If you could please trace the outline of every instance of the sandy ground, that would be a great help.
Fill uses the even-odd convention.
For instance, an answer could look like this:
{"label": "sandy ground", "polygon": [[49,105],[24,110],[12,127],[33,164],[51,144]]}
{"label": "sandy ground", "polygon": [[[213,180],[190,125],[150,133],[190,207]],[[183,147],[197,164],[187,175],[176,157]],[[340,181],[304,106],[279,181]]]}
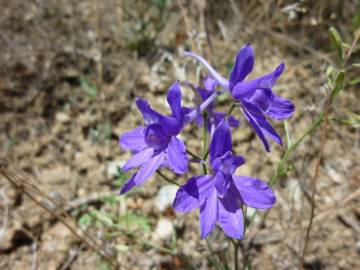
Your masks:
{"label": "sandy ground", "polygon": [[[119,190],[117,168],[131,155],[118,147],[118,135],[142,123],[133,101],[136,96],[146,97],[153,106],[164,112],[168,111],[164,96],[169,85],[176,79],[197,82],[200,73],[206,75],[205,71],[188,59],[181,56],[183,51],[191,49],[207,57],[224,75],[229,72],[235,52],[246,42],[251,42],[256,54],[255,67],[251,77],[269,72],[283,61],[287,68],[276,87],[276,92],[293,101],[297,109],[294,117],[288,120],[292,139],[299,138],[321,112],[328,93],[326,71],[336,61],[330,46],[328,28],[333,25],[349,40],[354,27],[355,1],[300,1],[293,4],[288,1],[180,1],[60,0],[38,1],[2,0],[0,15],[0,157],[7,160],[9,170],[27,181],[16,187],[2,176],[0,183],[0,269],[111,269],[100,256],[90,249],[58,220],[34,203],[24,190],[35,196],[41,203],[52,205],[47,196],[59,203],[76,223],[87,213],[109,213],[121,228],[117,229],[93,219],[85,233],[103,244],[104,250],[125,269],[186,269],[188,261],[198,269],[216,269],[208,263],[209,252],[205,241],[199,238],[198,213],[176,214],[170,207],[158,208],[159,189],[166,184],[156,176],[127,197],[112,196],[117,199],[111,203],[103,199],[103,195],[117,194]],[[330,121],[317,186],[315,215],[304,269],[360,269],[360,171],[359,128],[355,125],[344,125],[337,121]],[[241,264],[246,257],[252,261],[253,269],[297,269],[310,213],[311,180],[317,160],[321,133],[319,129],[290,156],[289,164],[293,169],[280,178],[274,189],[277,196],[277,205],[267,213],[266,220],[259,214],[247,234],[241,259]],[[235,151],[246,157],[247,163],[236,172],[268,180],[275,171],[276,165],[287,148],[272,144],[272,153],[267,155],[245,119],[237,112],[242,124],[234,133]],[[359,90],[348,86],[335,102],[331,115],[332,120],[348,118],[350,112],[359,114]],[[232,248],[222,232],[216,230],[209,238],[212,248],[223,259],[232,260]],[[197,131],[189,129],[184,135],[188,147],[194,152],[200,152]],[[193,97],[190,89],[184,89],[184,102],[190,105]],[[169,177],[182,184],[188,179],[165,172]],[[286,138],[282,123],[273,123],[281,136]],[[358,52],[352,61],[359,62]],[[195,165],[190,173],[198,173]],[[133,213],[126,220],[124,213]],[[224,101],[221,106],[226,109],[228,104]],[[173,255],[167,249],[176,251]]]}

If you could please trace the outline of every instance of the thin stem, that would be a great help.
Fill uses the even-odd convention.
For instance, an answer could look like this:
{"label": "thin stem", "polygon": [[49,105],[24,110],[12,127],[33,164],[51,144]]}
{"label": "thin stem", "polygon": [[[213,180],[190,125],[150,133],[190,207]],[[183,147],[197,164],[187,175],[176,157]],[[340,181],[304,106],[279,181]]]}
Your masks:
{"label": "thin stem", "polygon": [[195,159],[202,160],[201,158],[189,150],[187,148],[186,152]]}
{"label": "thin stem", "polygon": [[[119,266],[116,260],[115,260],[105,253],[100,245],[96,241],[96,240],[91,237],[86,235],[81,229],[77,227],[77,225],[70,216],[66,214],[58,213],[50,209],[46,206],[37,198],[29,191],[27,186],[22,184],[26,182],[26,180],[17,175],[13,177],[13,174],[8,172],[5,168],[0,168],[0,174],[12,183],[16,188],[20,189],[22,193],[29,197],[32,201],[44,210],[55,217],[75,235],[79,239],[92,250],[97,253],[106,260],[113,266],[114,266],[117,270]],[[49,197],[45,196],[44,197],[56,205],[56,202]],[[71,223],[66,220],[67,217]]]}
{"label": "thin stem", "polygon": [[209,154],[209,150],[208,148],[203,158],[203,160],[206,160]]}
{"label": "thin stem", "polygon": [[234,246],[234,270],[239,270],[239,260],[238,255],[239,243],[235,242],[237,241],[232,241],[232,242]]}
{"label": "thin stem", "polygon": [[[207,141],[207,125],[206,112],[204,112],[203,115],[203,154],[205,157],[207,150],[208,152]],[[202,167],[204,175],[205,174],[207,174],[206,164],[204,163],[202,163]]]}
{"label": "thin stem", "polygon": [[[322,123],[324,118],[323,114],[321,114],[312,124],[299,139],[297,139],[295,143],[291,144],[291,145],[286,151],[281,160],[278,162],[276,171],[268,182],[268,184],[270,187],[274,185],[277,181],[278,177],[282,175],[284,170],[284,165],[287,161],[290,155],[303,141],[307,136],[314,132],[315,129]],[[248,227],[252,224],[258,212],[257,209],[252,215],[249,220],[248,225]]]}
{"label": "thin stem", "polygon": [[236,102],[234,102],[231,106],[228,112],[227,111],[227,116],[230,116],[235,108],[237,107],[238,103]]}
{"label": "thin stem", "polygon": [[209,97],[197,108],[193,110],[185,116],[185,122],[188,123],[196,119],[199,115],[200,114],[214,101],[221,92],[215,92]]}
{"label": "thin stem", "polygon": [[180,184],[170,179],[159,170],[157,170],[156,173],[161,176],[164,180],[170,183],[175,185],[180,186]]}
{"label": "thin stem", "polygon": [[[320,147],[314,173],[312,180],[311,206],[310,216],[307,229],[306,228],[306,232],[304,244],[302,255],[300,259],[300,263],[299,266],[301,270],[303,268],[304,260],[307,250],[309,239],[314,217],[315,215],[315,210],[316,204],[315,199],[317,183],[318,176],[320,168],[321,162],[323,156],[323,152],[326,139],[326,134],[328,126],[328,120],[331,108],[332,102],[332,95],[330,94],[325,105],[324,114],[323,113],[324,122],[321,136]],[[333,90],[334,91],[336,90],[336,86]]]}
{"label": "thin stem", "polygon": [[210,252],[212,257],[211,259],[213,262],[217,270],[218,269],[222,269],[222,267],[220,263],[216,257],[217,255],[212,248],[210,243],[208,239],[206,238],[205,240],[208,248]]}
{"label": "thin stem", "polygon": [[286,120],[284,120],[284,126],[286,137],[287,142],[287,146],[288,148],[291,147],[291,139],[289,130],[288,121]]}

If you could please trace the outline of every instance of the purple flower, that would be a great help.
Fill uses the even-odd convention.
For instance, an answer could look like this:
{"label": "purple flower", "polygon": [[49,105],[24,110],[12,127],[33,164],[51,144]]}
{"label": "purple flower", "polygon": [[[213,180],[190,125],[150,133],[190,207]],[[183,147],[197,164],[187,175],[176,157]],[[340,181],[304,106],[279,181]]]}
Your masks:
{"label": "purple flower", "polygon": [[244,164],[245,160],[240,156],[233,155],[230,128],[226,118],[217,127],[214,133],[210,147],[210,162],[212,174],[196,176],[189,179],[186,184],[182,185],[177,192],[173,205],[174,209],[180,212],[188,212],[196,208],[200,208],[200,217],[201,237],[204,238],[213,230],[216,224],[219,224],[228,237],[242,239],[244,226],[243,215],[241,208],[242,204],[255,208],[266,209],[272,207],[275,203],[275,197],[273,191],[266,184],[259,180],[251,177],[234,175],[235,171],[240,165]]}
{"label": "purple flower", "polygon": [[136,98],[136,103],[146,123],[145,127],[139,127],[129,132],[127,132],[121,136],[119,142],[123,149],[130,150],[135,153],[126,163],[121,170],[127,171],[136,167],[140,167],[138,171],[125,183],[121,190],[121,195],[134,187],[141,184],[154,174],[161,165],[166,164],[177,174],[182,174],[188,172],[188,159],[186,153],[186,148],[184,144],[180,139],[176,137],[180,132],[184,125],[184,113],[181,107],[181,93],[179,83],[175,82],[168,90],[167,100],[170,106],[172,112],[171,116],[165,116],[153,110],[150,106],[147,101],[141,98]]}
{"label": "purple flower", "polygon": [[185,55],[193,57],[203,64],[219,85],[230,91],[235,100],[239,102],[245,116],[252,126],[264,145],[266,149],[269,153],[270,149],[267,139],[267,136],[279,144],[282,144],[281,138],[267,120],[265,116],[269,117],[276,120],[282,120],[291,117],[296,107],[290,101],[279,96],[272,91],[272,88],[283,71],[285,67],[283,63],[278,66],[274,71],[258,78],[252,80],[244,81],[247,75],[252,71],[254,62],[254,53],[250,44],[246,44],[237,54],[233,68],[230,74],[229,80],[224,78],[202,57],[191,52],[186,52]]}
{"label": "purple flower", "polygon": [[[214,110],[215,104],[215,100],[213,100],[207,107],[206,119],[206,123],[208,132],[209,132],[213,129],[225,118],[226,114],[225,112],[217,112]],[[210,98],[216,91],[217,84],[216,80],[209,76],[204,78],[203,83],[204,87],[196,87],[196,90],[201,98],[202,103],[203,102]],[[234,116],[230,116],[228,120],[231,127],[235,128],[239,126],[239,122]],[[195,120],[199,127],[203,125],[203,119],[202,114]]]}

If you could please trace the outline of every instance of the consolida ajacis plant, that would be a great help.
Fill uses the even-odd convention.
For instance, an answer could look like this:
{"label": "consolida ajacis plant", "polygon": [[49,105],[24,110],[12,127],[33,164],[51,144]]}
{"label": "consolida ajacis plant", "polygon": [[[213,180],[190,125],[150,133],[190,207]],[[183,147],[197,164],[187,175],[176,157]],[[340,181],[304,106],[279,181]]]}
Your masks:
{"label": "consolida ajacis plant", "polygon": [[[246,44],[237,54],[228,80],[223,77],[202,57],[192,52],[186,52],[185,55],[194,58],[206,68],[209,74],[203,81],[203,86],[194,87],[201,101],[192,108],[182,107],[182,97],[180,84],[177,80],[168,89],[167,100],[171,110],[171,115],[163,115],[151,108],[147,101],[141,98],[136,98],[136,104],[142,115],[145,123],[143,127],[137,127],[121,136],[119,142],[123,149],[132,151],[134,155],[125,163],[122,170],[127,171],[134,168],[139,168],[127,181],[121,189],[122,194],[127,192],[134,187],[143,183],[147,180],[160,168],[166,167],[178,174],[188,173],[188,165],[193,159],[188,158],[188,154],[194,157],[178,135],[182,132],[185,126],[194,122],[198,123],[194,127],[204,129],[211,139],[206,147],[204,157],[199,160],[193,160],[203,167],[202,174],[190,177],[187,182],[179,187],[172,207],[179,212],[188,212],[196,208],[200,208],[200,219],[201,237],[205,238],[218,224],[229,238],[242,239],[244,235],[244,214],[242,210],[243,205],[253,208],[264,209],[270,208],[276,203],[275,195],[271,188],[263,181],[249,176],[240,176],[235,174],[236,169],[245,163],[245,159],[233,152],[231,132],[238,132],[239,121],[230,114],[236,108],[240,109],[262,142],[266,151],[270,152],[268,138],[282,145],[282,139],[268,121],[268,117],[275,120],[282,120],[291,117],[295,109],[294,105],[288,100],[277,95],[272,89],[285,67],[282,63],[273,71],[263,76],[250,80],[246,80],[247,75],[252,71],[254,63],[254,53],[250,44]],[[216,98],[225,91],[229,91],[233,101],[227,112],[216,112]]]}

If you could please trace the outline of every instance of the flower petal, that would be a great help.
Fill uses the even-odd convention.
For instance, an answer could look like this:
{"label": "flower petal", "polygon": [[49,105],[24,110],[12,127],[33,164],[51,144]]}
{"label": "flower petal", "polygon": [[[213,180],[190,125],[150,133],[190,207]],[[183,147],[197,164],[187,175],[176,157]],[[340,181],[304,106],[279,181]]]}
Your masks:
{"label": "flower petal", "polygon": [[230,128],[226,119],[223,119],[216,128],[214,133],[212,139],[209,150],[210,154],[210,162],[216,158],[222,156],[227,152],[232,150],[232,148],[231,133]]}
{"label": "flower petal", "polygon": [[128,179],[128,180],[122,187],[120,191],[120,194],[123,194],[129,191],[135,186],[136,186],[136,183],[134,181],[134,177],[136,176],[136,172],[135,175],[134,173],[130,179]]}
{"label": "flower petal", "polygon": [[212,176],[208,175],[203,175],[201,176],[196,176],[189,179],[186,184],[182,185],[178,190],[175,199],[173,203],[173,207],[176,211],[181,212],[188,212],[196,208],[200,207],[213,191],[214,187],[212,179]]}
{"label": "flower petal", "polygon": [[[212,115],[215,120],[215,124],[216,126],[226,117],[226,113],[224,112],[212,112]],[[239,125],[239,120],[237,120],[233,115],[229,116],[227,120],[230,127],[235,128],[237,128]]]}
{"label": "flower petal", "polygon": [[257,106],[263,113],[266,113],[270,107],[272,103],[273,97],[273,92],[269,89],[257,89],[252,95],[249,99],[248,101],[253,104]]}
{"label": "flower petal", "polygon": [[218,194],[219,197],[223,197],[227,191],[230,185],[230,176],[226,175],[225,175],[220,171],[218,171],[214,179],[216,190]]}
{"label": "flower petal", "polygon": [[135,154],[126,162],[122,168],[123,171],[125,172],[133,168],[141,166],[143,164],[151,158],[154,152],[154,149],[152,148],[147,148]]}
{"label": "flower petal", "polygon": [[[207,76],[203,79],[203,83],[204,87],[197,87],[195,88],[196,90],[200,95],[202,99],[202,101],[204,101],[213,94],[216,90],[217,84],[216,80],[209,76]],[[208,106],[208,110],[212,108],[214,104],[213,104],[214,102]]]}
{"label": "flower petal", "polygon": [[174,136],[173,135],[167,149],[167,158],[168,164],[173,171],[178,174],[183,174],[187,172],[188,170],[188,159],[186,153],[186,148],[183,142],[179,139]]}
{"label": "flower petal", "polygon": [[165,132],[169,135],[176,135],[181,131],[182,125],[182,124],[177,118],[173,117],[166,116],[159,113],[152,109],[148,102],[144,99],[138,97],[137,99],[136,97],[136,103],[144,119],[147,124],[160,124]]}
{"label": "flower petal", "polygon": [[201,238],[206,238],[209,233],[214,229],[218,218],[218,202],[217,193],[215,189],[214,189],[210,195],[201,206],[200,209],[200,214],[199,218],[200,220],[201,234]]}
{"label": "flower petal", "polygon": [[225,112],[213,112],[209,115],[208,116],[208,117],[212,117],[215,125],[216,126],[225,118],[226,114]]}
{"label": "flower petal", "polygon": [[275,204],[276,200],[275,195],[270,187],[265,183],[258,179],[246,176],[237,176],[233,175],[232,179],[240,197],[240,200],[246,205],[250,207],[262,209],[266,209],[271,208]]}
{"label": "flower petal", "polygon": [[219,218],[218,216],[220,226],[228,237],[238,239],[243,239],[244,226],[243,215],[241,208],[237,205],[235,205],[236,200],[231,200],[227,196],[218,203]]}
{"label": "flower petal", "polygon": [[260,110],[254,105],[250,103],[246,102],[243,101],[243,111],[247,119],[263,143],[266,150],[266,151],[270,152],[270,148],[266,138],[265,135],[269,137],[277,143],[281,145],[282,145],[282,141],[280,137],[273,128],[268,122]]}
{"label": "flower petal", "polygon": [[244,109],[243,111],[245,116],[249,122],[250,124],[254,129],[256,133],[262,142],[267,152],[270,152],[270,147],[265,136],[262,131],[262,130],[257,123],[250,113],[248,112]]}
{"label": "flower petal", "polygon": [[218,84],[227,89],[229,89],[229,81],[220,75],[204,58],[192,52],[184,52],[185,57],[186,56],[189,56],[194,58],[202,64],[203,64],[210,74],[218,83]]}
{"label": "flower petal", "polygon": [[231,175],[235,172],[237,168],[245,163],[245,159],[241,156],[237,156],[232,154],[230,151],[221,157],[214,160],[211,165],[214,171],[220,171],[226,175]]}
{"label": "flower petal", "polygon": [[145,141],[147,145],[157,150],[161,151],[166,149],[171,139],[171,137],[166,134],[160,124],[149,124],[145,129],[144,133],[145,137]]}
{"label": "flower petal", "polygon": [[137,96],[136,101],[137,106],[141,113],[146,123],[146,124],[157,123],[159,122],[159,114],[155,111],[154,111],[146,100],[139,97],[138,98]]}
{"label": "flower petal", "polygon": [[147,146],[144,139],[144,128],[142,127],[138,127],[131,131],[127,132],[126,132],[120,137],[119,142],[122,148],[126,150],[139,151],[143,149]]}
{"label": "flower petal", "polygon": [[230,84],[229,86],[231,90],[234,87],[236,83],[242,82],[248,74],[252,71],[254,63],[254,53],[252,48],[250,44],[246,44],[245,46],[241,48],[236,57],[234,65],[230,75],[230,79],[229,80]]}
{"label": "flower petal", "polygon": [[142,165],[136,174],[136,175],[133,180],[136,185],[139,185],[146,181],[147,179],[153,175],[155,171],[159,168],[163,161],[165,157],[165,153],[164,152],[160,152],[159,154],[153,157]]}
{"label": "flower petal", "polygon": [[217,81],[215,79],[210,76],[206,76],[203,81],[204,86],[206,90],[212,93],[212,92],[216,91],[217,83]]}
{"label": "flower petal", "polygon": [[236,84],[232,90],[232,94],[235,99],[238,100],[251,96],[255,90],[260,89],[271,89],[274,85],[279,77],[282,73],[285,67],[286,66],[282,63],[272,72],[253,80],[241,82]]}
{"label": "flower petal", "polygon": [[235,128],[239,127],[240,123],[238,119],[237,120],[234,116],[230,116],[228,119],[228,124],[229,122],[230,127]]}
{"label": "flower petal", "polygon": [[170,106],[172,111],[172,115],[180,121],[182,121],[183,117],[183,115],[181,105],[181,91],[178,80],[176,82],[171,85],[168,91],[167,98],[168,103]]}
{"label": "flower petal", "polygon": [[275,94],[273,94],[273,97],[271,105],[269,109],[266,114],[271,118],[277,120],[281,120],[289,118],[294,114],[295,108],[294,104],[290,101]]}

